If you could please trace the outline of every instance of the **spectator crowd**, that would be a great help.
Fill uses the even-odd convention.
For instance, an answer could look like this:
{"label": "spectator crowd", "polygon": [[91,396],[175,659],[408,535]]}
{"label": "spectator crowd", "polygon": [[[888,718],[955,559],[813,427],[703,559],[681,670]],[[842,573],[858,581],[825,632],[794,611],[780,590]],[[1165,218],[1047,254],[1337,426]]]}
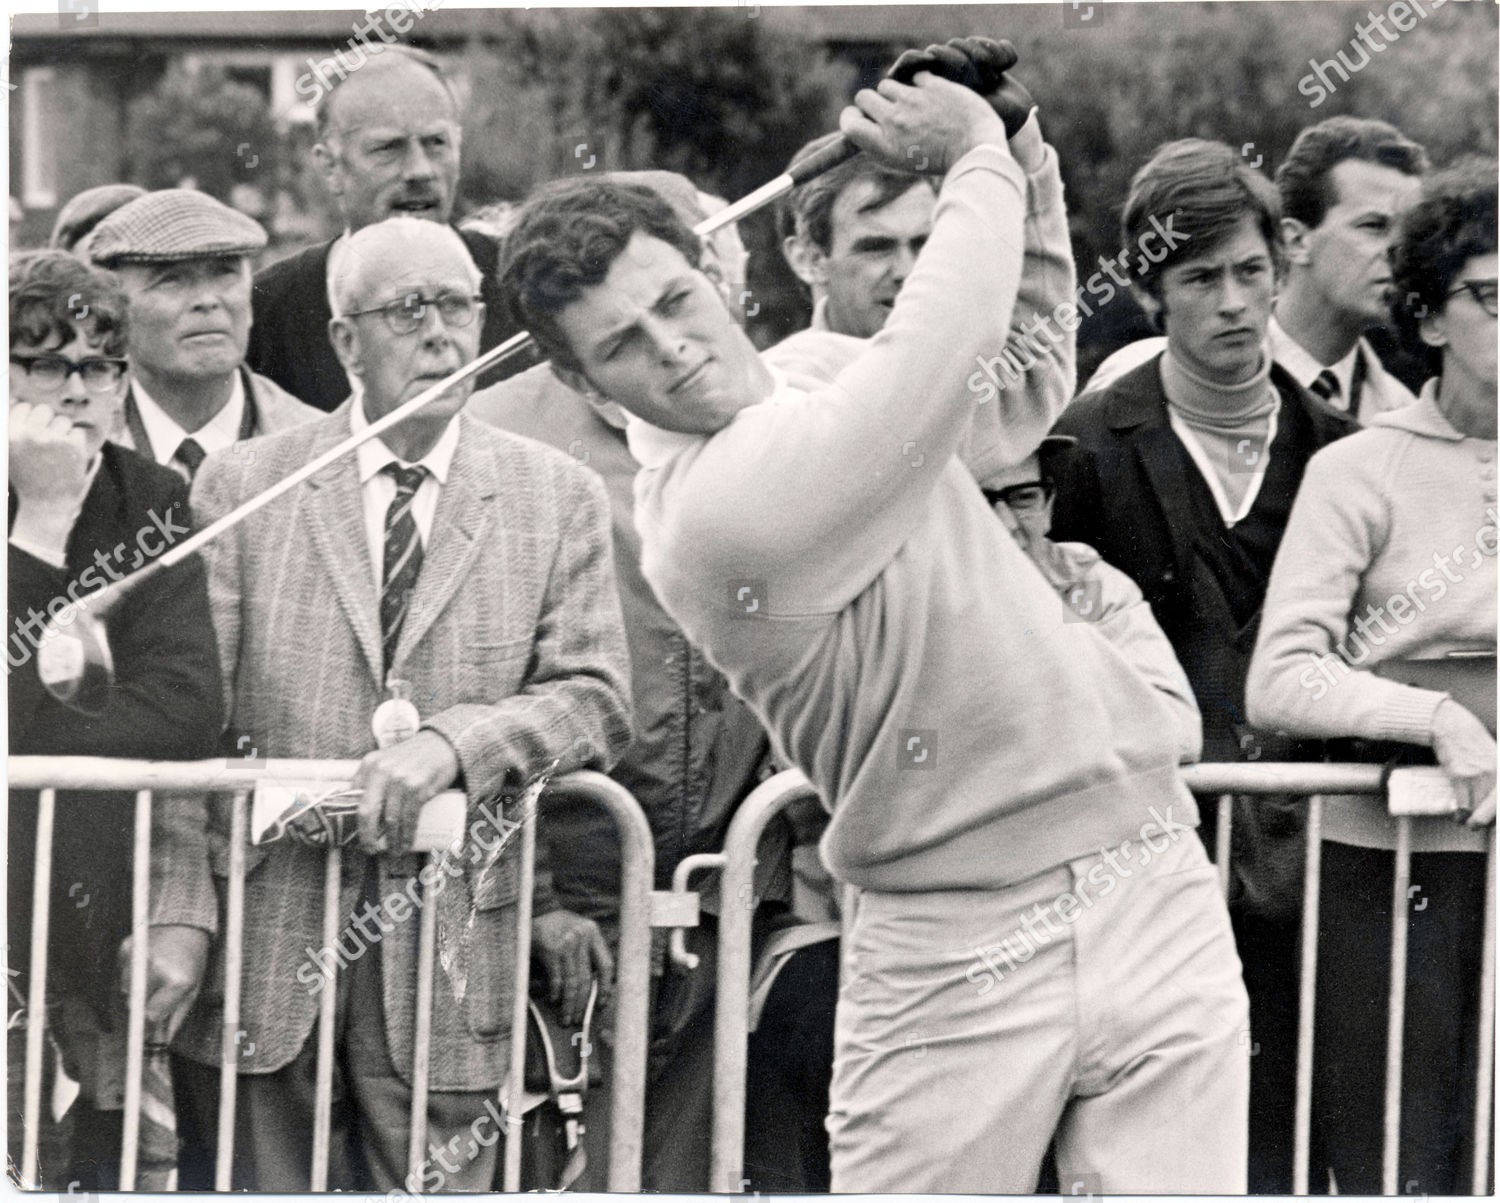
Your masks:
{"label": "spectator crowd", "polygon": [[[813,300],[811,326],[760,353],[742,329],[746,253],[731,225],[703,239],[692,228],[726,203],[674,172],[625,172],[544,184],[521,206],[458,223],[459,106],[442,61],[393,45],[320,95],[313,158],[346,226],[337,238],[255,271],[267,234],[254,220],[198,191],[108,185],[68,202],[49,248],[11,257],[8,728],[11,754],[185,761],[238,756],[359,761],[345,807],[293,816],[281,837],[246,847],[232,1188],[310,1190],[320,1091],[332,1091],[327,1186],[363,1192],[493,1191],[502,1181],[503,1143],[480,1140],[510,1068],[521,880],[517,846],[478,833],[542,774],[599,769],[632,793],[651,825],[658,891],[687,857],[719,850],[744,798],[780,769],[800,769],[822,802],[778,815],[757,849],[743,1183],[710,1183],[716,964],[725,899],[706,886],[688,968],[652,944],[642,1187],[659,1191],[1032,1193],[1083,1180],[1105,1194],[1292,1192],[1308,799],[1294,794],[1234,798],[1227,897],[1215,867],[1218,813],[1195,803],[1180,770],[1191,762],[1343,762],[1437,770],[1450,810],[1400,827],[1380,796],[1323,796],[1310,1163],[1313,1193],[1381,1191],[1393,873],[1401,833],[1425,898],[1408,919],[1398,1178],[1408,1194],[1465,1192],[1472,1163],[1486,882],[1495,815],[1496,165],[1440,164],[1390,123],[1346,115],[1310,123],[1270,178],[1229,143],[1194,137],[1158,146],[1122,196],[1119,264],[1074,265],[1059,160],[1009,44],[971,37],[913,52],[792,164],[845,136],[861,150],[777,202],[782,254]],[[123,1154],[133,835],[129,793],[57,793],[44,1015],[27,1011],[38,795],[12,789],[9,802],[10,1163],[20,1166],[25,1031],[46,1024],[38,1183],[50,1189],[117,1189]],[[231,797],[159,792],[151,811],[141,1183],[213,1190],[221,1104]],[[602,810],[562,796],[542,803],[531,901],[532,994],[559,1046],[595,1049],[581,1117],[551,1100],[525,1132],[528,1187],[606,1188],[621,909],[619,838]],[[44,628],[83,596],[147,563],[524,329],[536,349],[468,378],[129,593],[106,613],[112,680],[97,714],[60,700]],[[1104,275],[1130,291],[1160,335],[1125,346],[1080,385],[1073,336]],[[439,883],[412,848],[423,805],[450,789],[467,798],[462,866]],[[320,958],[329,844],[343,847],[338,906],[354,951]],[[433,975],[426,1089],[413,1091],[419,974]],[[453,945],[424,969],[411,912],[431,905]],[[320,1075],[318,1023],[332,993],[332,1083]],[[425,1106],[427,1159],[408,1173],[413,1106]]]}

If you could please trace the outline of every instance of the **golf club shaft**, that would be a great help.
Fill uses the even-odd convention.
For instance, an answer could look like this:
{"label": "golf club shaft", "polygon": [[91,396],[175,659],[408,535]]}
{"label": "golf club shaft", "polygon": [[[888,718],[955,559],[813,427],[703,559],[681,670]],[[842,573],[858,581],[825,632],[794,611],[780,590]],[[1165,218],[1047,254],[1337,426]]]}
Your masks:
{"label": "golf club shaft", "polygon": [[[178,563],[327,466],[408,419],[456,385],[522,352],[532,344],[531,336],[523,330],[479,355],[476,359],[347,438],[203,528],[133,574],[109,584],[80,600],[80,605],[105,610],[127,592],[155,574]],[[794,172],[786,172],[693,227],[696,235],[705,237],[777,200],[792,189],[857,154],[857,148],[843,137],[797,167]]]}

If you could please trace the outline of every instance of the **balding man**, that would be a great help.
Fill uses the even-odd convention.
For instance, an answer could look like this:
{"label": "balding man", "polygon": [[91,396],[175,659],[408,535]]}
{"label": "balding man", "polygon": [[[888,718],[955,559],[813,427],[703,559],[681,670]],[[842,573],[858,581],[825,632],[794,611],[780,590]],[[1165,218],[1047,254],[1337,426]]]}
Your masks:
{"label": "balding man", "polygon": [[[249,366],[316,408],[330,412],[349,395],[349,379],[324,334],[332,315],[328,295],[329,260],[332,247],[363,227],[399,214],[449,224],[457,191],[461,138],[460,105],[437,60],[424,52],[391,45],[323,94],[317,110],[317,142],[312,149],[315,163],[346,227],[340,238],[305,250],[260,271],[254,280],[254,323],[248,355]],[[514,332],[491,291],[498,243],[478,229],[458,231],[484,278],[479,289],[487,302],[478,348],[486,351]],[[492,383],[534,360],[522,360],[482,375],[479,384]]]}
{"label": "balding man", "polygon": [[[496,802],[543,770],[607,769],[629,741],[629,668],[613,571],[607,501],[600,481],[567,456],[462,416],[468,382],[259,512],[206,555],[232,734],[271,757],[359,758],[357,830],[347,832],[340,904],[348,923],[331,949],[320,934],[325,853],[292,840],[249,849],[234,1188],[281,1192],[309,1190],[319,995],[336,990],[332,1189],[489,1190],[498,1144],[472,1140],[471,1132],[497,1133],[487,1114],[508,1065],[518,890],[514,854],[483,867],[479,852],[497,849]],[[357,230],[333,255],[331,341],[353,384],[353,398],[334,413],[257,443],[257,456],[217,455],[203,464],[192,497],[208,523],[475,358],[483,315],[479,274],[457,233],[446,226],[401,216]],[[223,997],[207,989],[179,1036],[179,1090],[186,1095],[184,1188],[211,1186]],[[419,922],[410,908],[437,899],[441,930],[468,932],[455,962],[434,971],[427,1160],[407,1177]],[[464,789],[469,807],[466,839],[441,892],[407,853],[420,807],[446,788]],[[403,692],[421,712],[415,735],[376,750],[377,706]],[[229,813],[211,814],[205,856],[223,873]]]}

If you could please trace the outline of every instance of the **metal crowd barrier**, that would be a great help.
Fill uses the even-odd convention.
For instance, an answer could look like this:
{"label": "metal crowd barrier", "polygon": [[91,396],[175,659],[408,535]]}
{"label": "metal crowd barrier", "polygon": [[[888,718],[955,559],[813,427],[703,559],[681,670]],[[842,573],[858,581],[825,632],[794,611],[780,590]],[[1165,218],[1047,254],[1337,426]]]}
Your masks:
{"label": "metal crowd barrier", "polygon": [[[13,757],[8,760],[9,789],[39,791],[24,1093],[24,1135],[20,1169],[23,1183],[35,1183],[38,1169],[52,845],[57,791],[135,791],[132,905],[132,940],[120,1190],[136,1190],[145,1037],[152,791],[217,791],[233,793],[226,920],[219,941],[227,958],[215,1190],[231,1189],[244,924],[244,891],[249,795],[259,777],[347,783],[357,769],[357,761],[271,760],[253,771],[237,760],[176,763],[69,757]],[[639,1191],[646,1068],[654,853],[650,828],[638,803],[626,790],[602,774],[586,771],[559,778],[545,792],[586,798],[607,809],[618,827],[622,863],[613,1094],[608,1186],[611,1191]],[[424,1162],[436,933],[436,906],[421,907],[409,1174]],[[523,1095],[535,822],[522,826],[515,1011],[506,1098],[517,1113]],[[311,1190],[326,1191],[330,1145],[335,989],[325,989],[318,1021],[315,1117]],[[333,848],[327,858],[323,946],[333,947],[343,919],[339,906],[342,852]],[[505,1190],[519,1190],[521,1146],[518,1123],[506,1123]]]}
{"label": "metal crowd barrier", "polygon": [[[1308,1194],[1322,815],[1321,794],[1381,794],[1381,766],[1359,764],[1199,764],[1183,769],[1184,781],[1196,796],[1217,796],[1216,864],[1222,888],[1228,893],[1233,795],[1304,795],[1309,801],[1302,929],[1294,1150],[1294,1192]],[[726,907],[720,917],[716,1011],[711,1181],[715,1186],[742,1181],[751,951],[751,911],[746,907]],[[800,772],[786,771],[763,783],[739,808],[729,828],[723,853],[700,857],[701,867],[722,867],[721,897],[747,897],[754,868],[756,847],[768,823],[786,807],[816,793]],[[1495,912],[1495,841],[1492,827],[1488,845],[1479,1018],[1472,1193],[1487,1194],[1491,1130],[1491,1085],[1494,1068]],[[1397,1195],[1405,973],[1391,973],[1384,1107],[1383,1193]],[[1406,964],[1412,819],[1398,817],[1392,901],[1392,964]],[[847,926],[853,913],[846,895],[842,915]]]}

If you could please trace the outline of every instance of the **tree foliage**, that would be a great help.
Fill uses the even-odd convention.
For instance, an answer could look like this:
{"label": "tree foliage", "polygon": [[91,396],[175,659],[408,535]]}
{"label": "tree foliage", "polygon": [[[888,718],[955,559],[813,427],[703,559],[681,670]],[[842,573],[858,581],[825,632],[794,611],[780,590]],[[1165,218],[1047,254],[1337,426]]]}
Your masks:
{"label": "tree foliage", "polygon": [[127,110],[125,163],[129,163],[132,181],[150,189],[180,187],[186,182],[227,203],[238,187],[248,186],[269,197],[280,157],[281,140],[264,97],[255,89],[229,80],[222,71],[212,67],[192,68],[179,61],[171,66],[156,88],[135,99]]}

